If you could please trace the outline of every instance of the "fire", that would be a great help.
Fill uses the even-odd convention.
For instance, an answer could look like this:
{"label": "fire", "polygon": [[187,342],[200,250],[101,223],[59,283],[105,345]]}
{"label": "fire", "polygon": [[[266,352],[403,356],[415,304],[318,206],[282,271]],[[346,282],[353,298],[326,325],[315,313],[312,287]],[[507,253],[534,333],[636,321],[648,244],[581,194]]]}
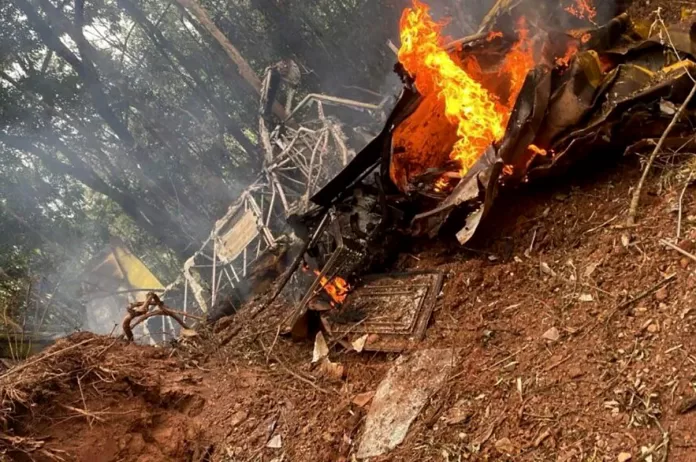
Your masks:
{"label": "fire", "polygon": [[509,76],[511,83],[510,93],[508,101],[508,108],[505,123],[522,87],[527,74],[534,66],[534,60],[530,48],[530,44],[529,31],[526,19],[522,16],[517,23],[519,39],[505,57],[501,73]]}
{"label": "fire", "polygon": [[433,191],[440,193],[446,191],[449,187],[449,179],[443,176],[437,179],[433,187]]}
{"label": "fire", "polygon": [[564,56],[556,58],[555,62],[557,66],[565,67],[569,66],[571,60],[579,50],[577,43],[571,42],[568,47]]}
{"label": "fire", "polygon": [[510,75],[511,87],[508,101],[502,102],[479,82],[457,64],[445,49],[441,33],[443,26],[432,19],[429,13],[429,6],[417,0],[413,0],[413,8],[407,8],[402,15],[400,27],[401,45],[398,56],[402,65],[414,77],[417,88],[424,97],[435,93],[444,102],[446,119],[457,126],[457,140],[449,157],[460,165],[462,177],[468,171],[491,143],[502,138],[514,103],[527,73],[534,63],[525,43],[528,35],[525,23],[520,30],[520,41],[513,48],[505,59],[502,72]]}
{"label": "fire", "polygon": [[490,31],[487,37],[487,41],[489,41],[489,42],[494,40],[497,38],[502,38],[503,36],[502,32],[496,31]]}
{"label": "fire", "polygon": [[545,156],[548,154],[547,150],[540,148],[533,144],[528,145],[528,149],[536,155]]}
{"label": "fire", "polygon": [[574,0],[574,3],[565,8],[568,13],[580,19],[586,19],[593,22],[597,15],[597,11],[593,4],[592,0]]}
{"label": "fire", "polygon": [[331,280],[322,275],[318,270],[314,270],[314,272],[317,276],[321,276],[320,283],[322,287],[332,299],[335,303],[341,304],[344,302],[350,289],[350,285],[344,279],[336,276]]}

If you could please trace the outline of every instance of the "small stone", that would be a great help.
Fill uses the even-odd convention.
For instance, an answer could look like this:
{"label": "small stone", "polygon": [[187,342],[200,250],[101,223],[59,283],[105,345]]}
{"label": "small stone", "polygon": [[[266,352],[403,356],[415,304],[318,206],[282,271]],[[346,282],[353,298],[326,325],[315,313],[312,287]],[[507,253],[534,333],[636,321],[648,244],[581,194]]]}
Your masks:
{"label": "small stone", "polygon": [[590,294],[581,294],[579,297],[579,301],[584,302],[593,302],[594,300],[593,296]]}
{"label": "small stone", "polygon": [[656,292],[655,295],[656,300],[661,301],[665,301],[668,297],[668,292],[666,287],[663,287]]}
{"label": "small stone", "polygon": [[569,370],[569,375],[571,379],[575,379],[579,378],[584,375],[584,373],[582,369],[578,366],[572,366]]}
{"label": "small stone", "polygon": [[658,333],[660,330],[660,328],[658,324],[654,323],[648,326],[647,331],[650,333]]}
{"label": "small stone", "polygon": [[282,447],[282,439],[281,435],[277,434],[276,435],[272,437],[270,441],[267,443],[266,447],[270,449],[281,449]]}
{"label": "small stone", "polygon": [[632,457],[631,453],[625,452],[623,452],[619,454],[617,458],[617,462],[627,462],[631,460],[633,458]]}
{"label": "small stone", "polygon": [[556,277],[556,272],[552,269],[550,267],[547,263],[543,262],[541,263],[540,264],[540,271],[544,274],[552,277]]}
{"label": "small stone", "polygon": [[687,269],[691,262],[691,260],[685,257],[680,260],[680,265],[682,269]]}
{"label": "small stone", "polygon": [[552,328],[545,332],[542,337],[543,338],[547,340],[554,341],[554,342],[559,340],[560,338],[560,334],[557,328],[556,327],[552,327]]}

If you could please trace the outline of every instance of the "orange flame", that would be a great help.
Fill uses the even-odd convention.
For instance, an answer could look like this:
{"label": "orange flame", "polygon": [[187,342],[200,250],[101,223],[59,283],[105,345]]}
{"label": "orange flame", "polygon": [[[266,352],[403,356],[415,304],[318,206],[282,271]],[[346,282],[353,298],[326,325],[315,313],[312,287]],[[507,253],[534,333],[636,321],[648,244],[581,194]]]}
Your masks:
{"label": "orange flame", "polygon": [[546,150],[539,147],[533,144],[529,144],[528,149],[536,155],[545,156],[548,154]]}
{"label": "orange flame", "polygon": [[[344,279],[336,276],[331,280],[322,275],[321,277],[320,283],[322,287],[332,299],[335,303],[341,304],[344,302],[350,289],[350,285]],[[314,270],[314,272],[318,277],[322,274],[318,270]]]}
{"label": "orange flame", "polygon": [[574,42],[570,42],[564,56],[556,58],[555,62],[557,66],[565,67],[569,66],[571,60],[577,53],[579,49],[578,44]]}
{"label": "orange flame", "polygon": [[508,106],[509,110],[505,112],[506,117],[505,124],[509,116],[509,112],[513,107],[525,80],[527,74],[534,66],[534,59],[530,47],[530,42],[529,31],[526,19],[522,16],[517,23],[519,39],[507,54],[503,63],[501,73],[509,76],[511,83],[510,93],[508,101]]}
{"label": "orange flame", "polygon": [[449,187],[449,179],[443,176],[437,179],[433,187],[433,190],[438,193],[440,193],[446,191]]}
{"label": "orange flame", "polygon": [[503,137],[511,110],[527,73],[534,64],[531,55],[522,43],[527,37],[526,29],[520,32],[520,40],[506,58],[502,72],[510,74],[511,86],[509,100],[504,105],[468,73],[457,64],[444,48],[444,41],[441,35],[443,25],[434,21],[429,14],[429,6],[417,0],[413,0],[413,8],[407,8],[402,15],[400,27],[401,47],[398,54],[399,60],[407,71],[414,77],[417,88],[424,97],[435,93],[445,104],[445,114],[448,120],[457,126],[457,135],[459,139],[455,144],[449,157],[459,163],[462,177],[471,168],[489,145]]}
{"label": "orange flame", "polygon": [[593,4],[592,0],[574,0],[574,4],[568,6],[565,9],[568,13],[580,19],[586,19],[593,22],[597,15],[597,11]]}
{"label": "orange flame", "polygon": [[496,31],[490,31],[487,37],[487,41],[492,41],[497,38],[502,38],[503,36],[502,32]]}

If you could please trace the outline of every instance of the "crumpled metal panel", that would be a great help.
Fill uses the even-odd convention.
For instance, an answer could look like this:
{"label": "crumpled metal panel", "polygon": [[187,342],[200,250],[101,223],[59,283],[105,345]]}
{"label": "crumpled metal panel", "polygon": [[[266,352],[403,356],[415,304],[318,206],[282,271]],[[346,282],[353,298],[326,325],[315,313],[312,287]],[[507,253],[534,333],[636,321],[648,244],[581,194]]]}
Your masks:
{"label": "crumpled metal panel", "polygon": [[[468,210],[464,226],[456,236],[462,245],[472,238],[478,226],[492,205],[500,187],[507,187],[566,169],[583,158],[605,148],[628,148],[644,138],[659,137],[671,119],[670,115],[662,113],[659,109],[660,102],[665,101],[678,105],[684,100],[693,84],[687,71],[696,72],[696,66],[691,55],[676,55],[671,47],[652,40],[638,40],[638,36],[628,28],[630,21],[625,14],[596,31],[592,42],[603,51],[589,50],[578,53],[568,69],[550,69],[542,65],[530,72],[513,111],[505,137],[499,144],[491,147],[448,197],[435,209],[415,216],[411,228],[414,234],[436,235],[454,208]],[[547,150],[551,155],[540,156],[527,148],[531,144]],[[688,127],[689,113],[680,126]],[[612,41],[620,47],[616,50],[611,47]],[[679,137],[678,128],[674,136]]]}
{"label": "crumpled metal panel", "polygon": [[[693,84],[687,71],[695,73],[696,34],[672,31],[678,39],[673,43],[662,43],[658,37],[646,38],[647,28],[635,26],[627,14],[622,14],[597,29],[573,31],[584,43],[568,68],[554,66],[546,60],[529,73],[514,107],[504,139],[490,146],[447,198],[426,207],[422,197],[408,197],[399,202],[400,207],[413,217],[401,230],[412,235],[434,237],[456,208],[458,217],[464,217],[465,225],[456,236],[462,245],[473,237],[478,226],[492,206],[499,189],[513,187],[517,184],[562,171],[587,156],[608,149],[619,151],[638,146],[641,139],[659,137],[673,116],[660,111],[660,104],[666,101],[678,106],[683,102]],[[378,163],[376,156],[381,155],[382,182],[386,193],[400,192],[389,177],[393,149],[391,138],[395,128],[418,108],[422,98],[408,86],[378,141],[369,150],[371,166]],[[458,51],[460,58],[468,53],[479,57],[500,55],[504,44],[482,39],[468,44]],[[331,190],[322,191],[317,196],[318,202],[325,206],[340,199],[340,183],[336,182]],[[681,123],[677,126],[673,137],[678,140],[696,117],[688,110]],[[531,144],[548,151],[550,155],[540,156],[527,148]],[[549,42],[554,43],[569,34],[549,32]],[[513,8],[519,2],[499,2]],[[353,172],[351,179],[358,179],[361,172]]]}

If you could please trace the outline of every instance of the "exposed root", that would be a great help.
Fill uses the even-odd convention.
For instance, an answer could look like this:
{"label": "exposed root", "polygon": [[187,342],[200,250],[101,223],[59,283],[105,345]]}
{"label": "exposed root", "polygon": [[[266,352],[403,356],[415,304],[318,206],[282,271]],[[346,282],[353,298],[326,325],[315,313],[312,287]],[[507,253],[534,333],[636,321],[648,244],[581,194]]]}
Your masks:
{"label": "exposed root", "polygon": [[[125,336],[128,341],[133,341],[133,328],[140,324],[151,317],[158,316],[168,316],[175,320],[183,329],[190,329],[178,314],[165,305],[154,292],[148,293],[144,302],[140,302],[132,303],[127,309],[128,313],[122,323],[122,328]],[[151,307],[155,307],[154,311],[150,311]]]}

